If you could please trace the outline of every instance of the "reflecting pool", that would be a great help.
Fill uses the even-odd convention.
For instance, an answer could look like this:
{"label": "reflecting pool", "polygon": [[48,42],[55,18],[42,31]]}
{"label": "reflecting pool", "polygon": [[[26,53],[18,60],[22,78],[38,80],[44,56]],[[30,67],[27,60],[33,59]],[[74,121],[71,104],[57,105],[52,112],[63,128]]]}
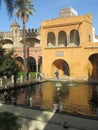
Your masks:
{"label": "reflecting pool", "polygon": [[16,98],[16,104],[19,105],[27,106],[35,108],[41,108],[39,109],[54,111],[54,108],[56,111],[54,112],[67,112],[80,115],[84,115],[94,117],[98,117],[98,86],[96,85],[89,84],[85,83],[86,84],[79,83],[75,83],[71,84],[63,82],[61,82],[61,85],[59,89],[58,88],[56,85],[56,82],[44,82],[42,83],[28,86],[20,89],[12,90],[9,92],[11,96]]}

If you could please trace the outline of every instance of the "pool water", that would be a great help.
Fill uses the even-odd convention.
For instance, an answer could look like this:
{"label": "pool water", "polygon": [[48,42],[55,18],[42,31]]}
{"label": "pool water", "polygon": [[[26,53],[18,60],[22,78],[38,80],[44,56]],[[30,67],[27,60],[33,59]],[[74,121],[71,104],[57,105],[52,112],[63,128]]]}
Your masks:
{"label": "pool water", "polygon": [[56,82],[45,82],[38,84],[34,85],[30,85],[26,87],[20,89],[14,90],[16,91],[12,90],[10,91],[10,95],[15,97],[16,99],[16,104],[19,105],[27,106],[37,108],[39,108],[43,110],[49,110],[55,112],[57,111],[62,113],[66,112],[76,114],[88,116],[93,117],[97,117],[98,115],[98,86],[96,85],[89,84],[85,83],[69,83],[61,82],[61,86],[59,88],[56,86]]}

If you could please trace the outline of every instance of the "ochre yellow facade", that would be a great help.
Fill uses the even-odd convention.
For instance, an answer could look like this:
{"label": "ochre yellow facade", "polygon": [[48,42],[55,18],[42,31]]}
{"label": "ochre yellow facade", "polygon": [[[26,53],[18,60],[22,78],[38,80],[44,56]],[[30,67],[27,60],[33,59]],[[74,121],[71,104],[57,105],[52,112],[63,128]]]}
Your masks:
{"label": "ochre yellow facade", "polygon": [[42,22],[41,27],[41,35],[42,55],[42,71],[45,75],[46,76],[55,76],[54,73],[57,69],[58,71],[60,76],[68,75],[69,76],[77,78],[97,78],[98,76],[97,67],[98,69],[98,42],[93,43],[93,29],[92,18],[92,14],[88,14],[86,15],[80,16],[76,16],[64,18],[60,17],[58,18],[45,21]]}

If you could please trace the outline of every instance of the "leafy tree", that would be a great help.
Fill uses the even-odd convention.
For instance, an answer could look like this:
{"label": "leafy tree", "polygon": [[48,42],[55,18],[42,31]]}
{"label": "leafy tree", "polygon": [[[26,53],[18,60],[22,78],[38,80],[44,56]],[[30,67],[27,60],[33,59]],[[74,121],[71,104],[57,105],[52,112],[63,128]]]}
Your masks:
{"label": "leafy tree", "polygon": [[18,117],[11,113],[5,112],[1,112],[0,115],[0,130],[20,130],[18,129],[22,126],[18,123]]}
{"label": "leafy tree", "polygon": [[3,49],[0,45],[0,64],[1,66],[4,56],[5,49]]}
{"label": "leafy tree", "polygon": [[9,51],[9,52],[5,54],[2,64],[0,67],[2,69],[0,69],[2,73],[2,75],[6,75],[8,77],[12,75],[17,69],[18,67],[16,63],[16,59],[13,55],[14,51],[13,53],[13,50]]}
{"label": "leafy tree", "polygon": [[34,9],[33,0],[15,0],[14,6],[16,10],[15,15],[22,20],[23,28],[23,46],[24,60],[24,80],[26,80],[27,76],[27,75],[26,72],[27,74],[26,70],[27,66],[26,61],[26,48],[25,33],[25,25],[29,18],[29,15],[33,15]]}

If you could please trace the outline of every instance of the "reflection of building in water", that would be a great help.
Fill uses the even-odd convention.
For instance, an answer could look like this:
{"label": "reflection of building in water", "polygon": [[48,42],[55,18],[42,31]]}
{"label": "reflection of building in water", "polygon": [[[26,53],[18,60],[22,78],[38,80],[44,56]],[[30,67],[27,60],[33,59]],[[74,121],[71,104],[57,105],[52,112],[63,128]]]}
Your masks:
{"label": "reflection of building in water", "polygon": [[[53,110],[53,105],[59,101],[59,108],[60,110],[74,113],[74,112],[77,113],[91,116],[95,116],[96,110],[95,110],[98,104],[98,94],[95,86],[93,87],[89,85],[89,86],[86,84],[77,84],[73,86],[67,86],[67,84],[66,83],[62,83],[62,87],[60,89],[59,94],[56,87],[55,86],[55,82],[43,82],[43,83],[35,85],[31,87],[26,88],[18,90],[18,94],[16,98],[17,99],[16,103],[20,105],[24,105],[40,107],[43,109]],[[54,96],[57,96],[57,102],[54,102]],[[33,102],[30,102],[30,97],[32,98],[31,101]]]}
{"label": "reflection of building in water", "polygon": [[92,108],[90,104],[89,103],[90,98],[91,100],[92,92],[92,87],[90,87],[83,85],[79,86],[81,85],[77,86],[79,85],[71,87],[70,88],[69,95],[63,100],[65,105],[65,108],[77,113],[84,114],[92,115],[95,113],[92,112]]}
{"label": "reflection of building in water", "polygon": [[19,92],[18,90],[17,101],[16,100],[17,104],[22,105],[26,104],[25,103],[25,100],[26,94],[24,90],[25,89],[21,89]]}
{"label": "reflection of building in water", "polygon": [[34,106],[38,106],[39,108],[42,102],[42,95],[43,97],[42,93],[42,89],[40,85],[40,84],[36,86],[34,93],[32,96],[33,107]]}
{"label": "reflection of building in water", "polygon": [[[94,109],[94,114],[92,110],[93,110],[91,104],[89,102],[90,98],[91,100],[92,94],[92,87],[89,87],[84,84],[81,85],[81,83],[78,87],[78,85],[67,87],[66,85],[62,87],[66,87],[65,91],[66,89],[65,93],[62,93],[62,90],[61,93],[63,95],[61,95],[56,98],[60,97],[60,101],[62,102],[63,106],[63,110],[66,111],[73,112],[77,113],[91,116],[95,116],[95,111]],[[49,83],[43,83],[42,92],[43,92],[42,101],[42,108],[51,109],[53,109],[54,97],[55,96],[57,92],[56,93],[55,83],[47,82]],[[67,91],[69,92],[66,92]]]}
{"label": "reflection of building in water", "polygon": [[29,105],[29,95],[31,94],[28,93],[28,89],[24,88],[20,89],[19,88],[17,95],[16,99],[17,99],[16,103],[19,105]]}
{"label": "reflection of building in water", "polygon": [[92,84],[92,92],[91,90],[92,94],[90,95],[92,95],[89,101],[89,104],[92,105],[93,109],[98,108],[98,89],[97,91],[98,87],[98,86],[93,86]]}
{"label": "reflection of building in water", "polygon": [[48,109],[52,109],[53,105],[53,99],[55,92],[55,84],[52,82],[47,82],[49,83],[44,82],[42,86],[42,90],[43,94],[42,99],[42,107],[43,109],[47,108]]}

